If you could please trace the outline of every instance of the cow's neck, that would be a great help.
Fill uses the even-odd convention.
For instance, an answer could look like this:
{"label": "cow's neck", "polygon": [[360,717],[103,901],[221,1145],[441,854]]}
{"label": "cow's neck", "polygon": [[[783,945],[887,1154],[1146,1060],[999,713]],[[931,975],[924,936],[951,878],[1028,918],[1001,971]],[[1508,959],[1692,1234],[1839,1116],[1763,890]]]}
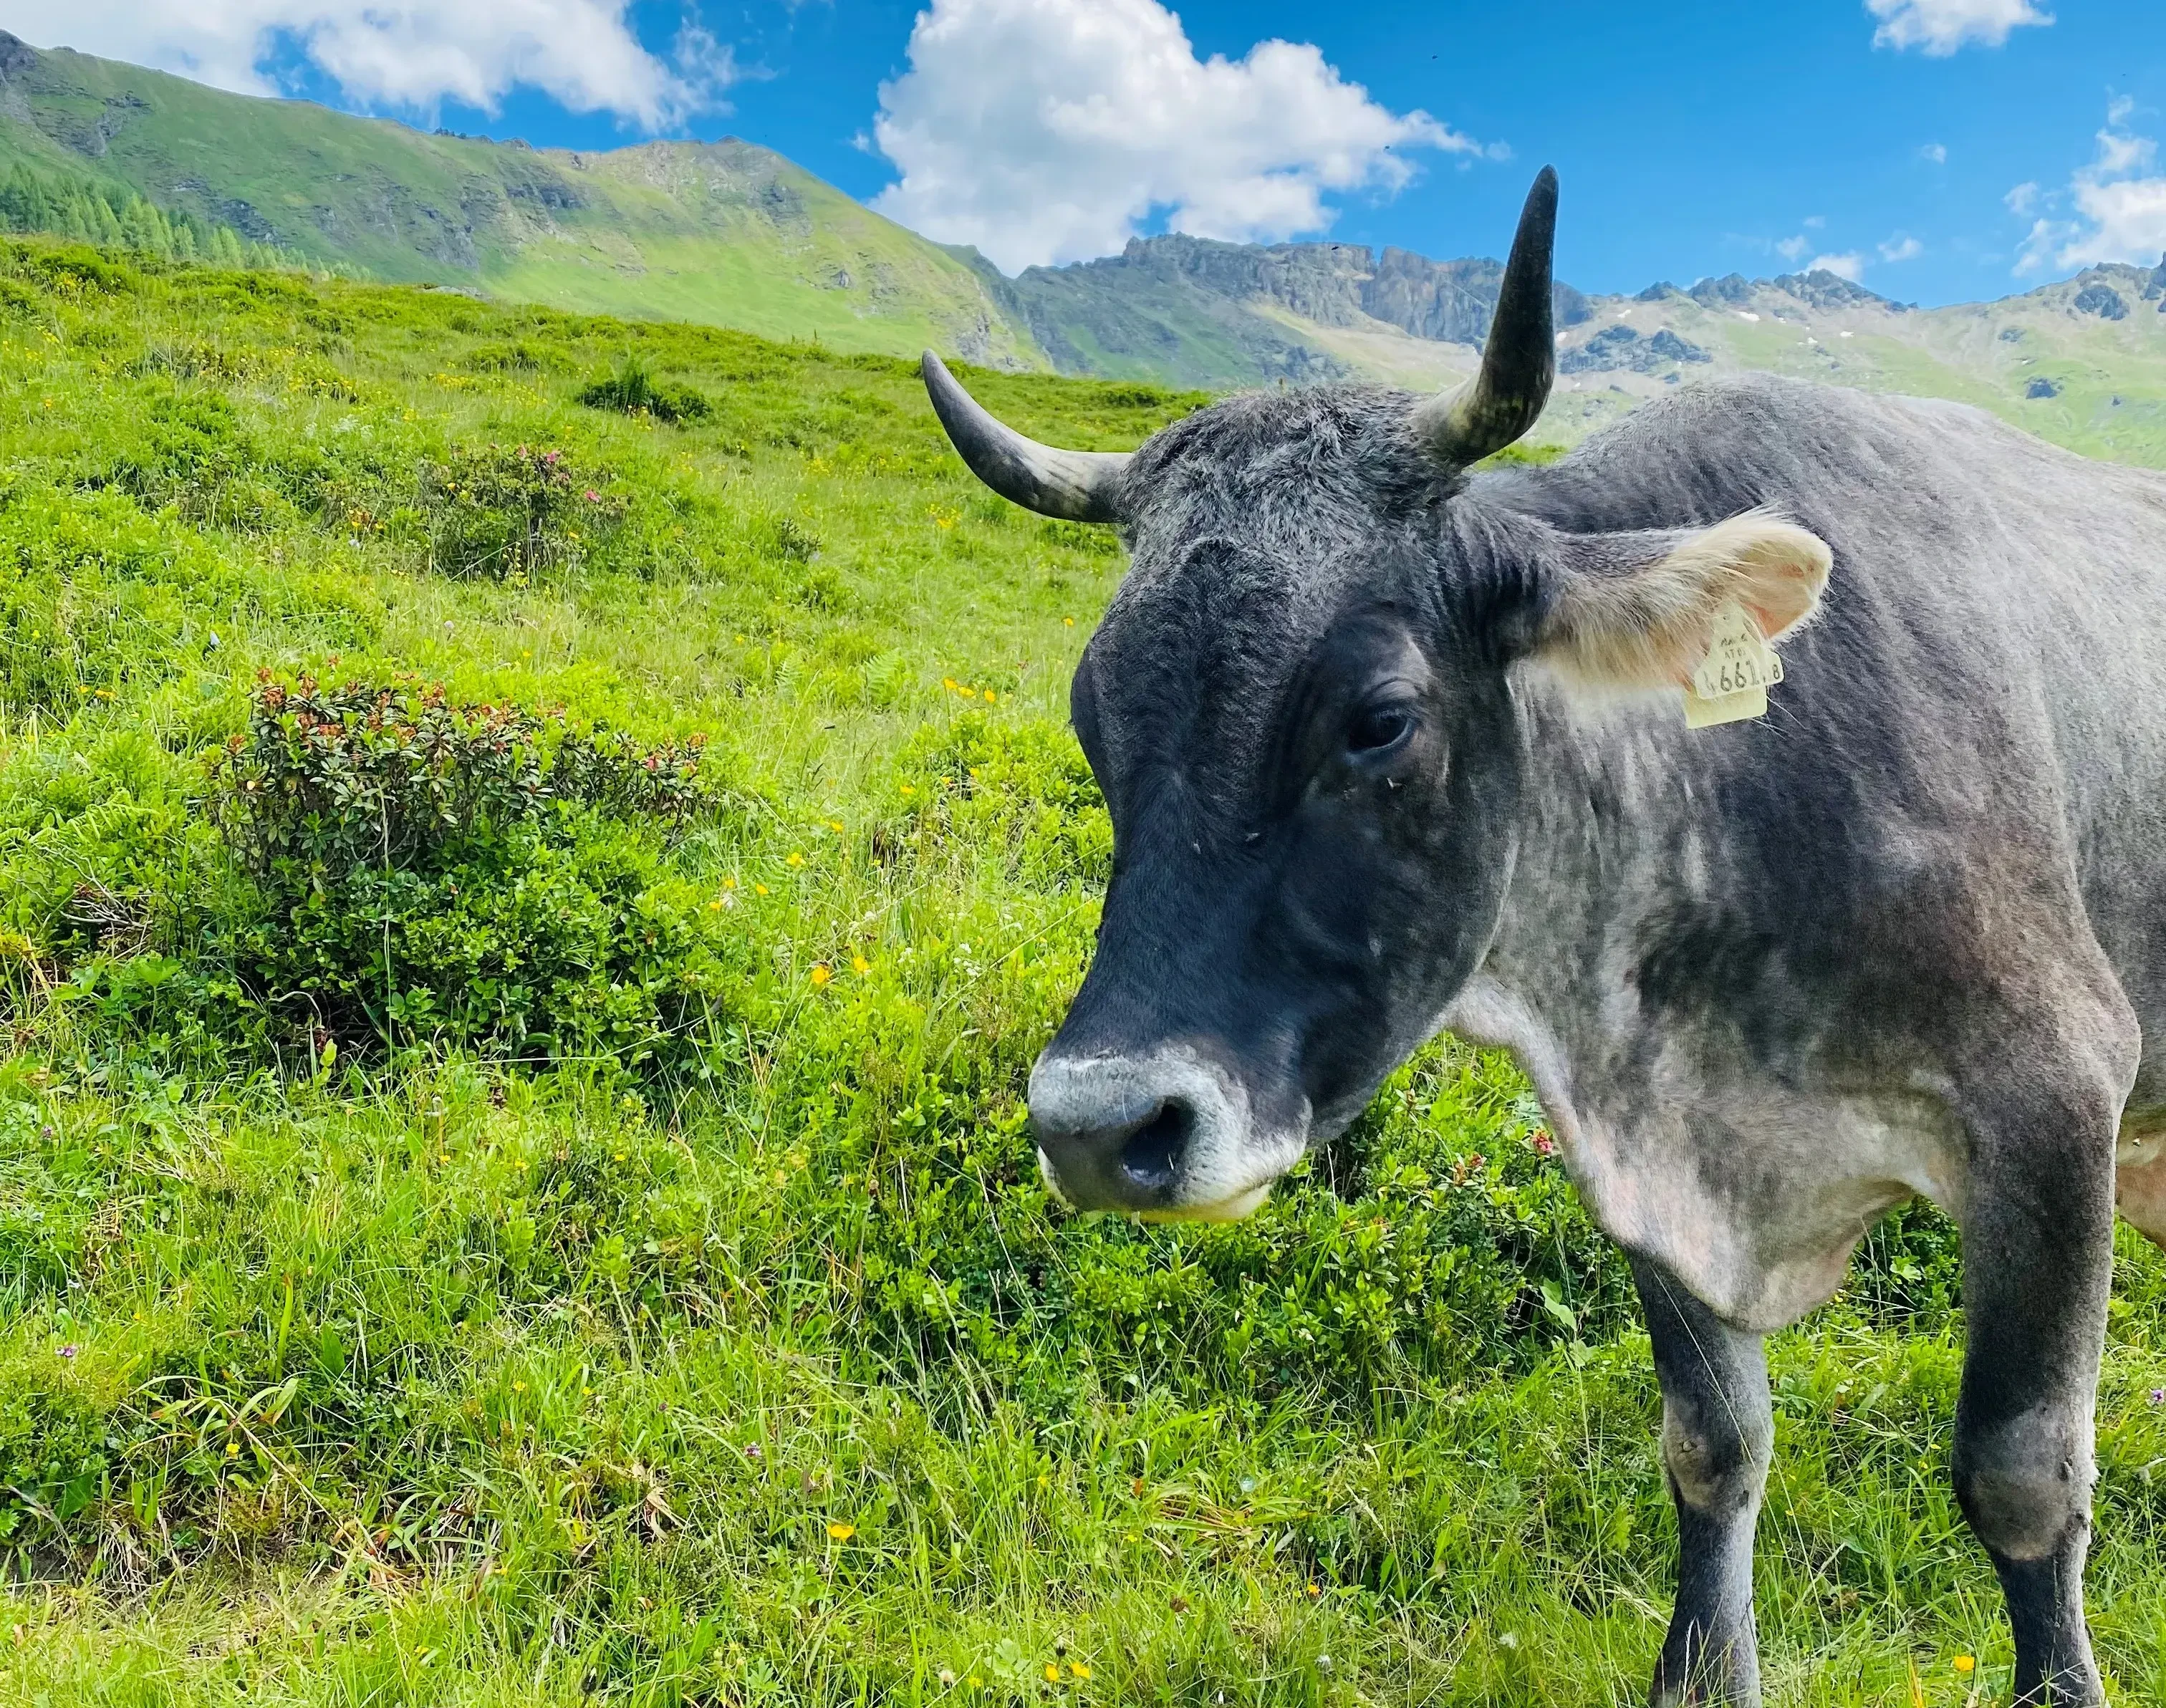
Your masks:
{"label": "cow's neck", "polygon": [[[1769,1085],[1730,1054],[1720,1016],[1690,1013],[1702,967],[1693,932],[1704,930],[1709,956],[1723,947],[1719,930],[1736,851],[1714,816],[1708,731],[1686,736],[1676,707],[1572,708],[1554,688],[1535,683],[1525,694],[1530,757],[1513,874],[1493,940],[1479,972],[1444,1020],[1461,1036],[1511,1050],[1534,1083],[1573,1176],[1598,1221],[1626,1247],[1661,1263],[1729,1321],[1767,1327],[1794,1320],[1839,1286],[1851,1241],[1889,1196],[1891,1178],[1935,1191],[1941,1141],[1928,1111]],[[1732,1177],[1746,1136],[1761,1168],[1748,1182]]]}

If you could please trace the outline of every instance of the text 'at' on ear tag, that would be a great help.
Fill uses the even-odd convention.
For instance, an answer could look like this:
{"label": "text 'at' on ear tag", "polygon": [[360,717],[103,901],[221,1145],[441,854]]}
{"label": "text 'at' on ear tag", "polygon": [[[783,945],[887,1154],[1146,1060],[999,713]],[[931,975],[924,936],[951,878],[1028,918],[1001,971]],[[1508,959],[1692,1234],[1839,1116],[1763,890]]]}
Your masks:
{"label": "text 'at' on ear tag", "polygon": [[1767,689],[1783,680],[1783,665],[1750,615],[1736,602],[1725,602],[1714,617],[1708,652],[1694,672],[1684,696],[1687,727],[1695,729],[1764,716],[1768,709]]}

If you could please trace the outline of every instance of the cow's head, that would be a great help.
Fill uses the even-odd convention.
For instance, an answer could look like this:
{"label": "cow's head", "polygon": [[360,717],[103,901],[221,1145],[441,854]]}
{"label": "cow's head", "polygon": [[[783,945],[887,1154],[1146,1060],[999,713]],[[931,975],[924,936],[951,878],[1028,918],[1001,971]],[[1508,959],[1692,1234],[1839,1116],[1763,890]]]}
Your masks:
{"label": "cow's head", "polygon": [[1512,875],[1529,752],[1519,677],[1528,667],[1609,688],[1671,688],[1688,680],[1725,600],[1736,599],[1772,637],[1810,614],[1829,566],[1821,542],[1774,518],[1751,514],[1695,533],[1566,534],[1469,486],[1464,470],[1523,435],[1541,411],[1556,372],[1550,269],[1557,185],[1545,171],[1527,202],[1478,374],[1435,398],[1341,386],[1239,397],[1194,414],[1128,456],[1059,451],[1023,438],[986,414],[928,353],[924,372],[937,411],[964,461],[996,491],[1042,514],[1121,527],[1133,564],[1075,672],[1072,718],[1112,815],[1116,856],[1095,959],[1067,1019],[1032,1075],[1030,1109],[1048,1182],[1077,1207],[1207,1218],[1245,1214],[1313,1143],[1342,1129],[1395,1066],[1427,1038],[1487,952]]}

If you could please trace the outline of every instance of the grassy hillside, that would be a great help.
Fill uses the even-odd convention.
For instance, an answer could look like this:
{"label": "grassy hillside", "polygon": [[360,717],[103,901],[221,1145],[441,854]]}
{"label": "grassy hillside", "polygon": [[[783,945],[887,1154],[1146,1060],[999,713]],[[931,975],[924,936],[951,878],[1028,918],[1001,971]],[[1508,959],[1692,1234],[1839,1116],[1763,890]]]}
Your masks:
{"label": "grassy hillside", "polygon": [[[1859,387],[1967,401],[2074,451],[2154,467],[2166,467],[2166,265],[2154,271],[2111,265],[1998,302],[1924,310],[1903,308],[1824,274],[1772,281],[1719,280],[1688,293],[1661,287],[1635,298],[1595,298],[1593,318],[1566,335],[1561,382],[1541,431],[1560,443],[1573,440],[1671,386],[1711,373],[1757,369]],[[1663,358],[1654,346],[1666,332],[1701,358]]]}
{"label": "grassy hillside", "polygon": [[[1620,1268],[1577,1207],[1525,1089],[1499,1059],[1434,1048],[1248,1225],[1154,1230],[1066,1216],[1041,1191],[1022,1120],[1024,1078],[1088,956],[1109,831],[1062,714],[1068,673],[1123,565],[1107,535],[1030,518],[979,490],[946,449],[906,365],[705,329],[605,322],[400,288],[140,263],[18,240],[0,244],[0,978],[12,1038],[0,1097],[0,1701],[143,1704],[1612,1703],[1636,1695],[1660,1642],[1674,1541],[1655,1439],[1659,1404]],[[2005,1683],[2010,1653],[1989,1567],[1963,1532],[1943,1474],[1960,1358],[1953,1231],[1916,1212],[1875,1232],[1842,1299],[1773,1346],[1779,1434],[1760,1577],[1771,1688],[1787,1702],[1967,1704]],[[2111,1319],[2091,1603],[2118,1701],[2166,1703],[2166,1260],[2129,1238]],[[1143,387],[978,372],[973,384],[1026,430],[1090,447],[1127,446],[1199,400]],[[685,424],[583,406],[642,376]]]}
{"label": "grassy hillside", "polygon": [[0,170],[18,161],[121,182],[152,202],[310,261],[388,279],[430,282],[574,310],[724,324],[774,336],[816,338],[843,351],[912,352],[931,343],[971,359],[1015,367],[1042,365],[1028,333],[1010,326],[969,267],[777,156],[745,143],[653,144],[594,156],[493,144],[340,114],[306,103],[249,99],[163,74],[64,50],[42,53],[0,33]]}

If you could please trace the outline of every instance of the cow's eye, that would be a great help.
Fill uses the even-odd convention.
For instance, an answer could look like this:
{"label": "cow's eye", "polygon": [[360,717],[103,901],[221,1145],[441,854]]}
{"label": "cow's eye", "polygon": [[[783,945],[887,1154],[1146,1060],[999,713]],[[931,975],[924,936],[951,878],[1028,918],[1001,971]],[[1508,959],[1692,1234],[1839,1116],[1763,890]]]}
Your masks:
{"label": "cow's eye", "polygon": [[1415,725],[1413,714],[1403,708],[1379,708],[1361,714],[1352,725],[1346,739],[1350,752],[1370,756],[1397,746],[1405,741]]}

